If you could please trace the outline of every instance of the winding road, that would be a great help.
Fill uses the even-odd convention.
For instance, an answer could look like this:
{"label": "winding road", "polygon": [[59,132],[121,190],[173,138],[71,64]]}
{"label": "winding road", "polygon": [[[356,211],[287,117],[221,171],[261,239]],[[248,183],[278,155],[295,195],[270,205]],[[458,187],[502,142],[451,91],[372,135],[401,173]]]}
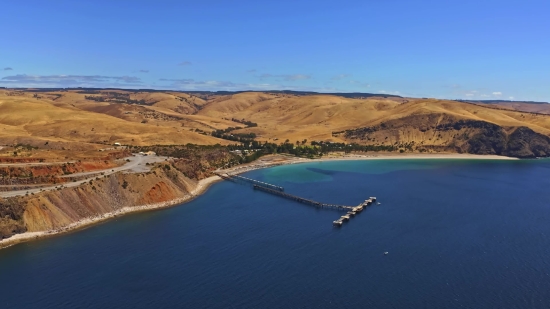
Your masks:
{"label": "winding road", "polygon": [[123,160],[127,160],[126,164],[121,166],[107,169],[88,172],[77,173],[63,176],[61,177],[68,177],[91,176],[85,179],[73,182],[54,185],[46,187],[41,187],[32,189],[0,192],[0,197],[9,197],[20,196],[33,193],[38,193],[44,191],[55,190],[59,187],[76,187],[93,179],[100,174],[105,175],[110,175],[119,172],[137,173],[150,171],[150,167],[146,165],[165,161],[168,157],[154,156],[148,156],[134,155],[134,156],[123,158]]}

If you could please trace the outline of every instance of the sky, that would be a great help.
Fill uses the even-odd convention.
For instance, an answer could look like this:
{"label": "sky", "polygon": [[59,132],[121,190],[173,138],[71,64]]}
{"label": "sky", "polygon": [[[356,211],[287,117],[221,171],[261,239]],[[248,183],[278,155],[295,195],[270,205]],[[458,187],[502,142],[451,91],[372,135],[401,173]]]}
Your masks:
{"label": "sky", "polygon": [[546,0],[464,0],[460,1],[396,0],[361,0],[317,1],[287,0],[269,1],[247,0],[155,1],[135,0],[131,1],[83,0],[77,1],[3,0],[0,21],[0,87],[106,87],[151,89],[229,91],[252,90],[292,90],[326,92],[362,92],[395,94],[404,96],[455,99],[488,99],[550,101],[550,1]]}

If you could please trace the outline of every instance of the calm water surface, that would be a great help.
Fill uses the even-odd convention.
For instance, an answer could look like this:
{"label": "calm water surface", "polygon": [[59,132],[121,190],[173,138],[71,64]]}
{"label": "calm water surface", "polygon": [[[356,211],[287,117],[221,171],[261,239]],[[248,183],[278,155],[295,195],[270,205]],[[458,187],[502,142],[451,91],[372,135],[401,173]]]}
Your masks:
{"label": "calm water surface", "polygon": [[377,196],[382,205],[372,206],[339,229],[331,225],[342,213],[330,210],[320,210],[228,182],[216,184],[204,195],[185,205],[164,210],[131,215],[67,235],[22,244],[0,251],[0,308],[362,308],[550,308],[550,161],[396,160],[376,161],[330,162],[285,166],[251,172],[246,176],[284,186],[287,192],[329,203],[355,205],[370,196]]}

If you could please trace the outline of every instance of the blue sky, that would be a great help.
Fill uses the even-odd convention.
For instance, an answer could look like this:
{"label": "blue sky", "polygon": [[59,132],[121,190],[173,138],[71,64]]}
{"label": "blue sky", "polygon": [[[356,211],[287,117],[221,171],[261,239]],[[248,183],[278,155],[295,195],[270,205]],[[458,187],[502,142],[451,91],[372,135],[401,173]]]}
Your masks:
{"label": "blue sky", "polygon": [[104,1],[43,1],[7,0],[2,2],[0,57],[0,87],[98,87],[149,88],[183,90],[306,90],[324,92],[364,92],[397,94],[407,96],[457,99],[505,99],[550,101],[550,1],[477,0],[449,1],[408,0],[270,1],[245,0],[223,1],[206,0],[198,1]]}

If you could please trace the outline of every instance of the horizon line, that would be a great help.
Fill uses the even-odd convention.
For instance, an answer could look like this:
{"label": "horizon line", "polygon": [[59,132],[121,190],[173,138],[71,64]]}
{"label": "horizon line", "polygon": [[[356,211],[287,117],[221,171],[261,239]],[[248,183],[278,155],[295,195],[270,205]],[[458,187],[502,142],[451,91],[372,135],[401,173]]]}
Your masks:
{"label": "horizon line", "polygon": [[52,91],[57,90],[111,90],[134,91],[147,91],[164,92],[168,91],[186,93],[220,93],[233,94],[249,92],[265,92],[307,94],[343,95],[360,95],[388,97],[401,98],[405,99],[409,98],[414,99],[427,99],[444,100],[466,102],[517,102],[543,104],[550,104],[550,102],[542,101],[495,99],[488,99],[484,100],[480,99],[455,99],[428,97],[411,97],[385,93],[363,92],[323,92],[300,90],[176,90],[166,89],[144,88],[127,88],[105,87],[10,87],[0,86],[0,89],[12,90],[33,90],[44,91],[48,90]]}

